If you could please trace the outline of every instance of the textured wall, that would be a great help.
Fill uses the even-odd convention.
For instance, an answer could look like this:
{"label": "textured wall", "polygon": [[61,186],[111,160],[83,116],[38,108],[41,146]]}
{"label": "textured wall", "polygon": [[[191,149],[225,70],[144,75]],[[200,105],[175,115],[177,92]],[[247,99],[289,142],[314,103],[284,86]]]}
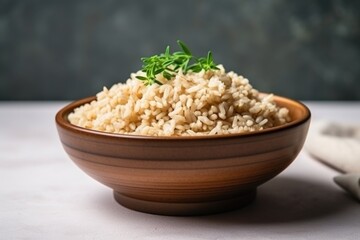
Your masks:
{"label": "textured wall", "polygon": [[223,64],[229,70],[233,70],[249,78],[253,86],[263,91],[272,92],[303,100],[360,100],[360,1],[274,0],[245,0],[204,1],[194,0],[171,1],[165,0],[139,1],[133,0],[104,0],[100,1],[78,0],[23,0],[0,0],[0,100],[73,99],[93,95],[105,86],[110,86],[114,83],[126,80],[130,74],[141,67],[140,57],[162,52],[167,44],[176,48],[176,39],[181,39],[198,55],[204,55],[208,50],[212,50],[216,61]]}

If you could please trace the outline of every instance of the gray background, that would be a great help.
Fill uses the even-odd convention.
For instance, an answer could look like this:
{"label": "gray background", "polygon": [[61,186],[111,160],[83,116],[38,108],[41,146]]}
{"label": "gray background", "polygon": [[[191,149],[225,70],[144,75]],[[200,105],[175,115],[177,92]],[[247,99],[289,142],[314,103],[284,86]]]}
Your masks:
{"label": "gray background", "polygon": [[127,79],[130,74],[141,67],[140,57],[162,52],[167,44],[176,49],[176,40],[181,39],[191,48],[196,55],[205,55],[208,50],[212,50],[216,61],[223,64],[227,70],[233,70],[249,78],[253,86],[265,92],[271,92],[302,100],[360,100],[360,1],[262,0],[238,0],[212,1],[189,0],[177,1],[155,0],[151,1],[121,0],[86,1],[82,0],[31,0],[0,0],[0,100],[70,100],[96,94],[101,88]]}

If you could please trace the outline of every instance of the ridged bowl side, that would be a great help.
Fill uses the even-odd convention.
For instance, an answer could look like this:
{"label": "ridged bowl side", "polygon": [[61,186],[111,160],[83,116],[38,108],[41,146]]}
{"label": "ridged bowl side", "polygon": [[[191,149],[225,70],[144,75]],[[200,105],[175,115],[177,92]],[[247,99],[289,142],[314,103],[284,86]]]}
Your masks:
{"label": "ridged bowl side", "polygon": [[294,160],[301,149],[305,140],[310,120],[310,112],[305,106],[298,102],[285,98],[275,97],[277,103],[290,109],[291,115],[294,120],[291,124],[255,133],[230,135],[198,137],[149,137],[113,134],[84,129],[71,125],[67,119],[68,114],[76,107],[92,100],[93,98],[84,99],[73,103],[64,108],[57,114],[56,119],[59,135],[65,150],[73,161],[90,176],[113,189],[115,198],[120,203],[127,207],[137,210],[152,213],[170,215],[189,215],[213,213],[228,210],[239,207],[252,201],[255,197],[256,187],[277,175],[282,171]]}

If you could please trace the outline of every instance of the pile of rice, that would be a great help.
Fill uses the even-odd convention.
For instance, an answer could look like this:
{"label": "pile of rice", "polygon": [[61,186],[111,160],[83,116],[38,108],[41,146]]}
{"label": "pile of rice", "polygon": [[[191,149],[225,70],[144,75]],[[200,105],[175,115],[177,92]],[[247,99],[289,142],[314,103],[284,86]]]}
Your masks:
{"label": "pile of rice", "polygon": [[119,83],[109,89],[105,88],[96,95],[97,99],[76,109],[68,117],[69,121],[75,125],[86,128],[113,133],[158,136],[208,135],[241,133],[257,131],[285,124],[290,121],[288,109],[278,107],[273,101],[273,94],[261,98],[257,90],[253,89],[247,79],[232,72],[225,72],[224,66],[219,65],[219,70],[205,71],[184,74],[180,71],[170,82],[158,75],[158,80],[164,83],[163,85],[154,84],[146,87],[143,82],[137,79],[137,75],[145,76],[143,72],[132,74],[125,84]]}

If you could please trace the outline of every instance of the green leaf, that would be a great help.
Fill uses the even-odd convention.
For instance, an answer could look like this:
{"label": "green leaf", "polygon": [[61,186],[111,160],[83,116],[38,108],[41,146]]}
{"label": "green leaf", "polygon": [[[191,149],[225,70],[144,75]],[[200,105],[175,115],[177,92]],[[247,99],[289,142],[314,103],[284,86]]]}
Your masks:
{"label": "green leaf", "polygon": [[143,81],[148,79],[147,78],[142,76],[136,76],[137,80],[138,79]]}
{"label": "green leaf", "polygon": [[165,68],[174,63],[174,60],[166,60],[168,61],[165,61],[164,60],[163,65]]}
{"label": "green leaf", "polygon": [[163,75],[167,80],[170,80],[172,76],[169,72],[165,71],[164,70]]}
{"label": "green leaf", "polygon": [[178,40],[177,42],[180,47],[181,47],[183,51],[186,55],[190,55],[191,57],[192,53],[191,52],[188,48],[182,41]]}
{"label": "green leaf", "polygon": [[188,69],[188,66],[190,59],[187,59],[183,64],[181,68],[182,68],[183,72],[186,73]]}
{"label": "green leaf", "polygon": [[154,55],[149,57],[142,57],[141,60],[143,63],[142,67],[142,71],[146,74],[146,77],[142,76],[136,76],[137,79],[144,81],[144,84],[148,86],[155,83],[163,84],[156,79],[156,75],[161,74],[168,80],[171,80],[181,68],[185,75],[189,71],[195,72],[199,72],[203,69],[207,71],[213,69],[218,69],[213,61],[213,57],[211,51],[208,52],[206,57],[202,57],[198,58],[192,55],[191,51],[189,49],[182,41],[178,40],[177,42],[181,50],[171,54],[169,45],[166,47],[165,52],[158,55]]}
{"label": "green leaf", "polygon": [[213,60],[211,51],[209,51],[207,55],[207,63],[210,64],[214,61]]}
{"label": "green leaf", "polygon": [[202,66],[197,63],[198,64],[194,64],[187,68],[190,70],[194,72],[200,72],[202,70]]}
{"label": "green leaf", "polygon": [[165,56],[168,57],[170,56],[170,46],[167,46],[165,52]]}
{"label": "green leaf", "polygon": [[156,80],[154,80],[154,82],[160,85],[163,85],[160,81]]}
{"label": "green leaf", "polygon": [[177,51],[179,52],[174,52],[173,55],[176,56],[187,56],[187,54],[184,54],[184,52]]}

